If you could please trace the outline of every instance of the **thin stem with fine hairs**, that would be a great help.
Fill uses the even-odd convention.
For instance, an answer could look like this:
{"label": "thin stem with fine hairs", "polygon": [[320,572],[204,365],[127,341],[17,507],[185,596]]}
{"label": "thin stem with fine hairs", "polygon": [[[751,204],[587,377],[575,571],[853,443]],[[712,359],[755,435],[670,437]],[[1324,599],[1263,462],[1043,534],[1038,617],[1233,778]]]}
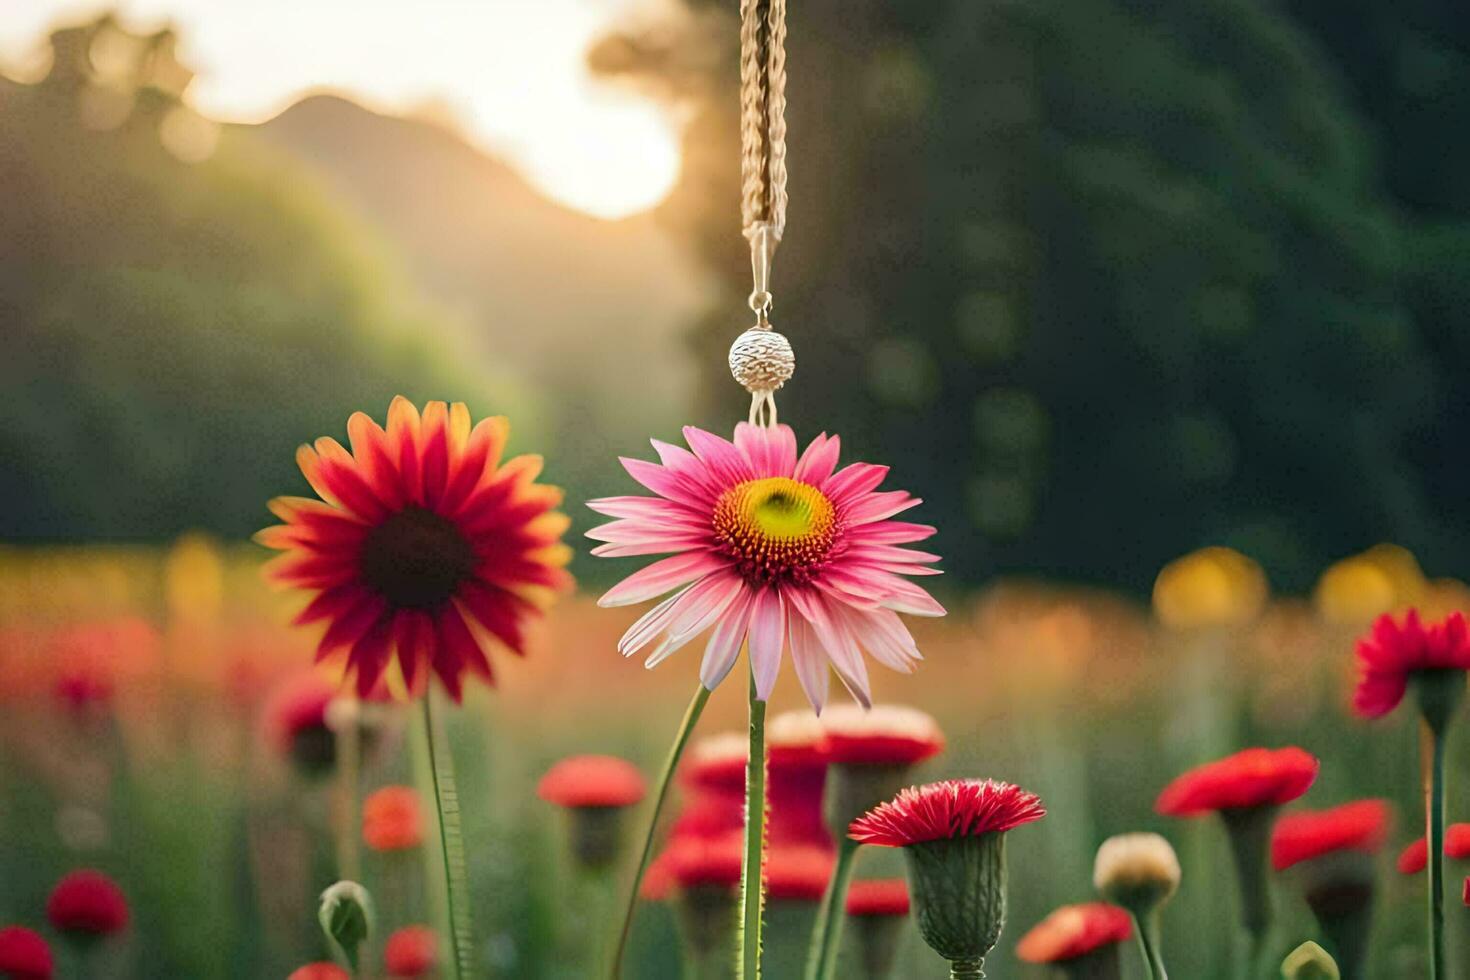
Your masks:
{"label": "thin stem with fine hairs", "polygon": [[806,980],[831,980],[834,974],[845,915],[845,902],[854,867],[859,844],[845,836],[840,843],[835,866],[815,922],[806,970]]}
{"label": "thin stem with fine hairs", "polygon": [[450,939],[453,950],[454,977],[458,980],[471,980],[473,973],[473,938],[467,899],[467,872],[459,800],[454,777],[453,764],[447,745],[439,744],[446,738],[442,728],[436,721],[432,706],[434,695],[432,684],[422,699],[424,724],[428,751],[429,768],[432,775],[445,877]]}
{"label": "thin stem with fine hairs", "polygon": [[618,980],[621,976],[622,962],[630,936],[641,885],[650,864],[659,818],[665,803],[672,780],[695,726],[710,696],[710,690],[700,683],[690,702],[665,761],[657,786],[638,865],[633,878],[625,907],[619,934],[611,959],[610,980]]}
{"label": "thin stem with fine hairs", "polygon": [[749,691],[749,743],[746,777],[746,814],[740,890],[741,910],[738,926],[738,943],[737,980],[761,980],[762,920],[764,897],[764,865],[766,816],[765,795],[766,766],[765,751],[765,721],[766,703],[758,698],[754,673],[752,664]]}

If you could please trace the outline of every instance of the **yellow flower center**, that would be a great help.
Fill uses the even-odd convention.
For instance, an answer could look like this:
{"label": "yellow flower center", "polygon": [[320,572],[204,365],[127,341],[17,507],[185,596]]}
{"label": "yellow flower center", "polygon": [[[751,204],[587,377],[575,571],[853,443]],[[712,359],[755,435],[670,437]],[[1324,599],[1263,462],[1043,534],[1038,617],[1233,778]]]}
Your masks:
{"label": "yellow flower center", "polygon": [[716,503],[713,519],[714,532],[723,552],[736,562],[737,570],[751,582],[765,584],[785,580],[806,581],[829,554],[839,525],[832,503],[815,486],[784,477],[771,477],[743,482],[727,490]]}

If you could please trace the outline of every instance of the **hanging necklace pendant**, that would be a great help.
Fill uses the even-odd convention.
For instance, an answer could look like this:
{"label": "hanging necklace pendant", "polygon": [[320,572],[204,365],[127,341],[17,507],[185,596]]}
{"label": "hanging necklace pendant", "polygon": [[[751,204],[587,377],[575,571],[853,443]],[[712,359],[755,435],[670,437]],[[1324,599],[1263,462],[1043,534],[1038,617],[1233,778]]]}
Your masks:
{"label": "hanging necklace pendant", "polygon": [[745,234],[751,245],[753,284],[749,305],[757,317],[755,325],[736,338],[729,351],[728,360],[732,375],[752,396],[750,422],[768,425],[776,424],[775,392],[793,376],[795,368],[794,352],[788,339],[770,326],[769,315],[773,300],[769,288],[771,260],[780,239],[780,227],[769,221],[758,221],[747,228]]}

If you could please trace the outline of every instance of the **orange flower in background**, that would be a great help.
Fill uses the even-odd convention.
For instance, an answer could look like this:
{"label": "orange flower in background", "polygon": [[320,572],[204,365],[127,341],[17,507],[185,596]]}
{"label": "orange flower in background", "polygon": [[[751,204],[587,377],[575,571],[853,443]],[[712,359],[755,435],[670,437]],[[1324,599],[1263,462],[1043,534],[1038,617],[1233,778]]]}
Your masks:
{"label": "orange flower in background", "polygon": [[398,929],[389,936],[384,946],[384,964],[389,977],[416,978],[429,976],[435,970],[438,958],[438,937],[431,928],[421,925],[412,925]]}
{"label": "orange flower in background", "polygon": [[57,883],[47,900],[46,909],[47,919],[57,931],[81,937],[101,937],[119,932],[127,927],[130,917],[128,902],[123,892],[111,878],[96,870],[80,869],[69,873]]}
{"label": "orange flower in background", "polygon": [[52,691],[63,704],[75,710],[82,710],[109,702],[120,684],[136,679],[156,667],[160,642],[157,630],[137,617],[125,617],[103,622],[78,624],[57,630],[52,636],[48,653]]}
{"label": "orange flower in background", "polygon": [[1386,800],[1368,798],[1321,811],[1303,810],[1280,817],[1273,830],[1271,841],[1271,863],[1278,872],[1302,862],[1337,852],[1347,851],[1371,854],[1382,848],[1390,831],[1392,812]]}
{"label": "orange flower in background", "polygon": [[1353,700],[1354,711],[1364,718],[1376,718],[1390,713],[1403,698],[1411,678],[1422,673],[1470,670],[1470,634],[1462,614],[1453,613],[1439,623],[1424,626],[1416,609],[1410,609],[1400,621],[1387,613],[1377,620],[1369,634],[1357,643],[1356,652],[1359,677]]}
{"label": "orange flower in background", "polygon": [[543,800],[566,808],[602,808],[631,806],[641,801],[646,794],[646,782],[641,772],[625,759],[605,755],[581,755],[563,759],[552,767],[537,784],[537,795]]}
{"label": "orange flower in background", "polygon": [[1108,945],[1125,942],[1131,938],[1133,930],[1130,914],[1120,907],[1106,903],[1096,902],[1059,907],[1022,937],[1016,948],[1016,954],[1022,961],[1039,964],[1060,962],[1084,956]]}
{"label": "orange flower in background", "polygon": [[29,929],[17,925],[0,929],[0,974],[11,980],[52,980],[54,968],[54,959],[50,947],[40,935]]}
{"label": "orange flower in background", "polygon": [[363,841],[374,851],[395,851],[415,848],[422,843],[425,827],[423,809],[417,792],[408,786],[388,786],[374,792],[364,799],[362,814]]}
{"label": "orange flower in background", "polygon": [[[1446,827],[1443,851],[1445,856],[1458,860],[1470,859],[1470,823],[1455,823]],[[1426,837],[1421,837],[1405,846],[1399,855],[1396,864],[1397,870],[1403,874],[1410,875],[1422,872],[1427,866],[1428,850]]]}
{"label": "orange flower in background", "polygon": [[541,469],[540,457],[522,456],[500,463],[509,427],[503,418],[488,418],[473,426],[466,405],[429,402],[422,413],[400,396],[390,406],[386,431],[362,412],[348,419],[351,454],[331,437],[298,449],[297,462],[321,500],[285,496],[271,501],[270,508],[284,523],[258,533],[259,543],[285,552],[266,567],[269,580],[311,591],[315,596],[295,622],[328,624],[318,648],[318,659],[344,657],[362,695],[371,691],[390,664],[396,663],[411,694],[423,693],[431,670],[458,701],[466,672],[493,684],[493,672],[486,651],[492,639],[517,655],[525,652],[524,629],[571,580],[563,568],[571,552],[559,542],[569,520],[554,509],[561,501],[560,490],[534,482]]}
{"label": "orange flower in background", "polygon": [[1280,749],[1250,748],[1191,770],[1178,777],[1161,792],[1155,804],[1157,813],[1172,816],[1194,816],[1218,811],[1280,805],[1301,797],[1315,781],[1320,764],[1316,758],[1300,748],[1289,747]]}
{"label": "orange flower in background", "polygon": [[909,914],[911,902],[906,880],[902,878],[856,880],[851,883],[846,902],[847,914],[852,917],[872,917],[905,916]]}

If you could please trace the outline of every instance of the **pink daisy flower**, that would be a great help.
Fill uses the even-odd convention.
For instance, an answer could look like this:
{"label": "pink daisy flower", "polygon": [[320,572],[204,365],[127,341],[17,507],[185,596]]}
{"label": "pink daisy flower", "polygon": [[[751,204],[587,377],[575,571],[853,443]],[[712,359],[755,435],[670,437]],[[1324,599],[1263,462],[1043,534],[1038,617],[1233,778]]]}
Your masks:
{"label": "pink daisy flower", "polygon": [[652,667],[712,627],[699,676],[711,690],[731,671],[743,642],[748,642],[758,699],[766,700],[773,689],[784,650],[789,646],[797,675],[813,707],[820,711],[828,692],[828,662],[858,702],[870,704],[870,686],[862,650],[894,670],[910,673],[921,656],[899,613],[939,617],[945,609],[906,576],[935,573],[938,556],[902,547],[934,535],[934,527],[890,520],[921,501],[902,491],[877,492],[888,467],[856,462],[838,470],[839,438],[820,435],[798,456],[796,438],[789,426],[762,427],[741,422],[732,442],[694,427],[683,429],[691,451],[654,440],[662,464],[623,458],[628,473],[657,497],[627,496],[590,501],[591,509],[616,519],[587,533],[602,543],[592,553],[603,556],[670,555],[633,574],[602,597],[602,606],[631,605],[671,594],[630,627],[618,647],[628,657],[652,645],[646,664]]}
{"label": "pink daisy flower", "polygon": [[1356,650],[1359,678],[1353,701],[1354,710],[1362,717],[1375,718],[1390,713],[1404,697],[1410,677],[1422,672],[1470,670],[1470,632],[1461,613],[1453,613],[1442,622],[1426,626],[1422,624],[1417,610],[1409,609],[1401,622],[1386,613],[1376,621],[1370,633],[1358,642]]}

